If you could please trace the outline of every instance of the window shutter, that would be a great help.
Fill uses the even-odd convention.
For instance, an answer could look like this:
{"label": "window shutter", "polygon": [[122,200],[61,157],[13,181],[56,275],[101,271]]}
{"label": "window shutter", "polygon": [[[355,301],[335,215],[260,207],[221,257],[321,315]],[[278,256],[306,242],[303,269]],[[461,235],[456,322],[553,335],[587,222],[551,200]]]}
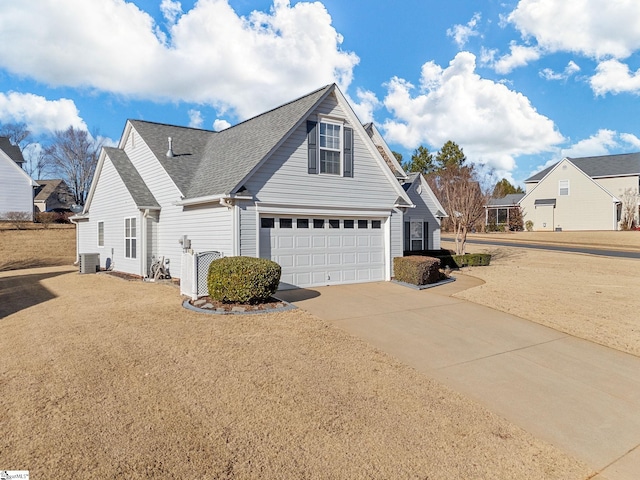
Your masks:
{"label": "window shutter", "polygon": [[308,174],[318,174],[318,160],[317,137],[317,122],[311,121],[307,121],[308,147]]}
{"label": "window shutter", "polygon": [[353,128],[344,127],[344,152],[343,159],[344,163],[343,174],[346,177],[353,177]]}
{"label": "window shutter", "polygon": [[428,222],[424,221],[426,222],[423,222],[423,250],[427,250],[429,249],[428,244],[429,233]]}
{"label": "window shutter", "polygon": [[410,234],[410,222],[404,222],[404,251],[410,251],[411,249]]}

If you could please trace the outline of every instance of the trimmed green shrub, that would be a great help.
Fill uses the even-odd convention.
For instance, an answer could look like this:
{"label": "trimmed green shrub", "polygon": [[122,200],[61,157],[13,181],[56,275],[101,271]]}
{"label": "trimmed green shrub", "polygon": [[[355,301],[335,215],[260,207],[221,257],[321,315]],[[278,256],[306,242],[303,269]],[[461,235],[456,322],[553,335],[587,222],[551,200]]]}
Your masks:
{"label": "trimmed green shrub", "polygon": [[210,265],[208,275],[208,286],[209,294],[212,299],[226,303],[254,304],[266,301],[277,291],[281,274],[281,267],[275,262],[267,259],[239,256],[237,257],[227,257],[215,260]]}
{"label": "trimmed green shrub", "polygon": [[452,255],[452,257],[458,268],[466,266],[487,266],[490,264],[491,254],[484,254],[478,253],[476,254]]}
{"label": "trimmed green shrub", "polygon": [[440,266],[440,260],[436,258],[423,256],[408,256],[406,257],[398,257],[394,258],[394,273],[395,279],[399,281],[416,285],[424,285],[437,282],[441,279],[439,270]]}
{"label": "trimmed green shrub", "polygon": [[529,232],[533,231],[534,222],[530,220],[527,220],[525,223],[525,227],[527,232]]}

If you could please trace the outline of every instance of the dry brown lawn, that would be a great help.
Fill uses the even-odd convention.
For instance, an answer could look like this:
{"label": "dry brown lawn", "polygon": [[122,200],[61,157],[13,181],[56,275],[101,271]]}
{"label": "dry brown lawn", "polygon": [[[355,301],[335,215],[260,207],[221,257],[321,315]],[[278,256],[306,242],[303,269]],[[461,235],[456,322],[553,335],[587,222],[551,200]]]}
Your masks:
{"label": "dry brown lawn", "polygon": [[44,229],[40,224],[27,224],[27,230],[15,230],[8,222],[0,222],[0,271],[46,266],[68,265],[76,261],[75,225],[51,225],[48,229]]}
{"label": "dry brown lawn", "polygon": [[101,478],[298,479],[491,479],[586,479],[592,474],[589,468],[461,396],[377,350],[301,310],[266,315],[220,316],[199,314],[181,308],[178,289],[170,285],[130,282],[107,275],[80,275],[72,267],[53,267],[0,272],[0,413],[0,464],[2,468],[28,469],[34,478]]}
{"label": "dry brown lawn", "polygon": [[[538,250],[468,244],[467,252],[489,252],[493,255],[490,267],[465,268],[463,272],[486,281],[484,285],[458,293],[458,297],[495,308],[585,339],[640,356],[640,260]],[[640,250],[640,232],[525,232],[517,234],[483,235],[476,236],[484,240],[493,238],[503,240],[548,241],[633,250]],[[453,242],[443,242],[443,248],[452,248]]]}

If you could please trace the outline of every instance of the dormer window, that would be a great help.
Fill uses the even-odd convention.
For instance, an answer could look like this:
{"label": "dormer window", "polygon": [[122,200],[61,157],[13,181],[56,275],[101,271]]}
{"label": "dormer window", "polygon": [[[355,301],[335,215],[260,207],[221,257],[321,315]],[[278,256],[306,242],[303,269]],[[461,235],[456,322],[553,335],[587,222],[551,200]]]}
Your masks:
{"label": "dormer window", "polygon": [[353,129],[344,125],[338,120],[320,119],[321,122],[307,121],[308,161],[308,174],[320,174],[339,175],[345,177],[353,177],[353,144],[354,140]]}

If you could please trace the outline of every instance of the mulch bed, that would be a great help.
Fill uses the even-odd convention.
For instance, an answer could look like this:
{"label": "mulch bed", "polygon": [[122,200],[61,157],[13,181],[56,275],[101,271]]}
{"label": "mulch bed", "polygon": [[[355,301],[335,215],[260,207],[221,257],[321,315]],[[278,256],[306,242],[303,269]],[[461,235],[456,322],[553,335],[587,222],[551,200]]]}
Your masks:
{"label": "mulch bed", "polygon": [[276,298],[271,297],[265,302],[251,305],[247,304],[225,303],[215,300],[208,296],[204,296],[196,300],[189,300],[189,304],[198,309],[215,311],[219,313],[225,313],[223,312],[233,313],[256,312],[270,310],[274,310],[283,309],[289,305],[285,302],[281,301]]}

